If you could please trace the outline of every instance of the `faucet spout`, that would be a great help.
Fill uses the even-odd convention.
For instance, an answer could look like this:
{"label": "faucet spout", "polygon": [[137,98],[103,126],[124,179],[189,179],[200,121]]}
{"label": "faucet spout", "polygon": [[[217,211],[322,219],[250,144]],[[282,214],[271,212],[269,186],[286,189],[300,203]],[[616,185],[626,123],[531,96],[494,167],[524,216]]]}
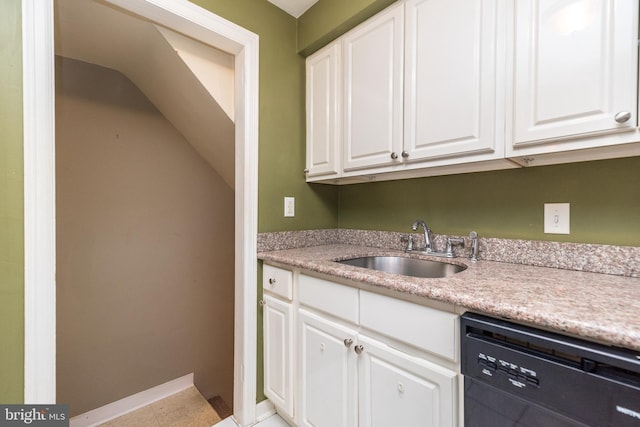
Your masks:
{"label": "faucet spout", "polygon": [[411,227],[413,231],[417,231],[419,226],[423,226],[424,236],[425,245],[424,250],[427,252],[431,252],[432,250],[431,236],[430,234],[431,230],[429,228],[423,220],[416,220]]}

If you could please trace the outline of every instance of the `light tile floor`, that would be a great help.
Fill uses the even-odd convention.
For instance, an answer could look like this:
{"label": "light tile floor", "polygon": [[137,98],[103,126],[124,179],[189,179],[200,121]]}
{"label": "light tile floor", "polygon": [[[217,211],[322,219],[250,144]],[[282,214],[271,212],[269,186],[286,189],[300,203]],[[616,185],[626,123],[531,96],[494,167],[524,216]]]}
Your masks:
{"label": "light tile floor", "polygon": [[[253,427],[290,427],[282,418],[275,414],[258,423]],[[238,427],[231,417],[230,417],[215,425],[215,427]]]}
{"label": "light tile floor", "polygon": [[100,425],[100,427],[209,427],[221,421],[217,414],[196,388],[193,386],[182,391],[125,415]]}

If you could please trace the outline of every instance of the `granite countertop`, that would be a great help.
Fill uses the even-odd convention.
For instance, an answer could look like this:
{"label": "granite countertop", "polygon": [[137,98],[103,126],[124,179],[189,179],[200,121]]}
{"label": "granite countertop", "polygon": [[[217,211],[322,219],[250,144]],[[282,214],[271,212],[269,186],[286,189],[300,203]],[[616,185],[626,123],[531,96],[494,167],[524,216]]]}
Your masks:
{"label": "granite countertop", "polygon": [[470,262],[464,258],[446,260],[426,256],[410,255],[416,257],[466,265],[467,269],[450,277],[438,279],[409,277],[350,266],[333,262],[337,260],[372,255],[405,255],[401,251],[342,244],[331,244],[320,246],[260,252],[257,257],[267,262],[273,262],[367,285],[371,289],[379,288],[381,292],[397,292],[399,296],[409,296],[448,303],[473,311],[504,318],[612,345],[640,351],[640,278],[629,277],[489,261]]}

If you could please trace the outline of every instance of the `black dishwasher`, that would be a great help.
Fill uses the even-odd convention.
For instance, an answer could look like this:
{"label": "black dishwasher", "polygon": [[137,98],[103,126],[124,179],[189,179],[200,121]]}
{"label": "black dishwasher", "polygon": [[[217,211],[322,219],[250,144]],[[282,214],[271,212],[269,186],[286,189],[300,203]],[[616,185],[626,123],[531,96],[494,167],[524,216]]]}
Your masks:
{"label": "black dishwasher", "polygon": [[464,376],[464,427],[556,427],[583,426],[640,427],[640,353],[606,346],[472,313],[465,313],[461,320],[461,332],[462,372]]}

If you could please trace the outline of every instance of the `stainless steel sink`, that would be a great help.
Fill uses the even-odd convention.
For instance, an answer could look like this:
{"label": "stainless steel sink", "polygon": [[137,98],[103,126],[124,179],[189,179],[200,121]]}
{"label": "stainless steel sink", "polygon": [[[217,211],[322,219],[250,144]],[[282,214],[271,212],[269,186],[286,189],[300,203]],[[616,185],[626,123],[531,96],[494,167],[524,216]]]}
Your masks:
{"label": "stainless steel sink", "polygon": [[394,256],[369,256],[365,257],[337,261],[340,263],[353,266],[372,269],[389,273],[399,274],[409,276],[427,278],[441,278],[451,276],[467,268],[464,266],[443,262]]}

